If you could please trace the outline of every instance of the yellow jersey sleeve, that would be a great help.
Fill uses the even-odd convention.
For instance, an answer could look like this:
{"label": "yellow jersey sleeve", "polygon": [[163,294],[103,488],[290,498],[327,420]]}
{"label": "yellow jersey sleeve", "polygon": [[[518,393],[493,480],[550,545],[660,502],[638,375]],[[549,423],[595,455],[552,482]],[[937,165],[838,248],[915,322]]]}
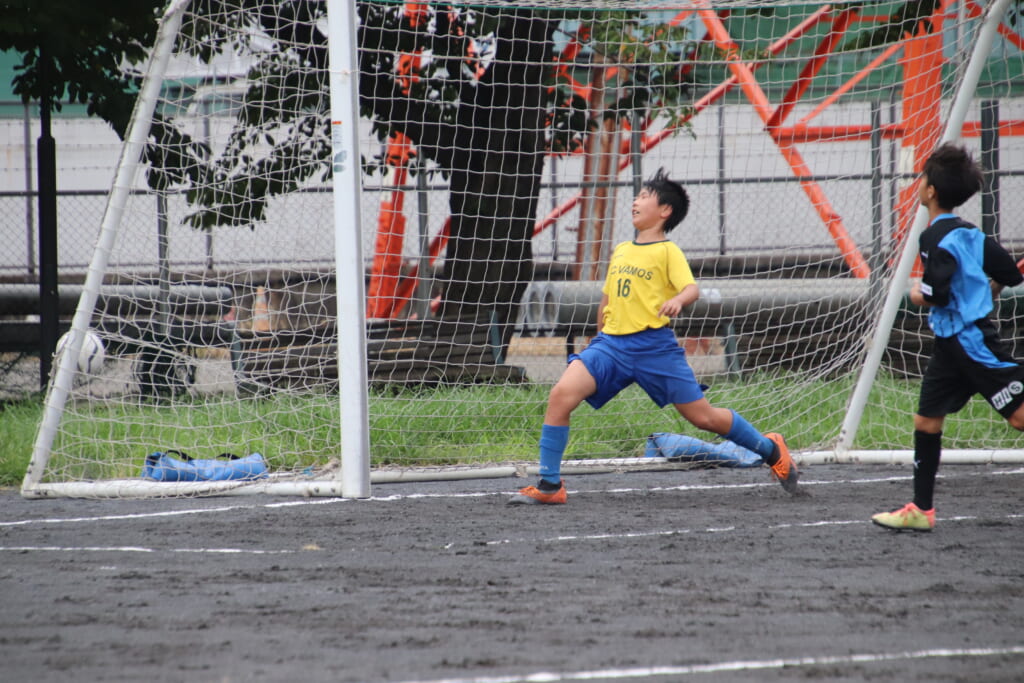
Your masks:
{"label": "yellow jersey sleeve", "polygon": [[608,304],[604,310],[604,333],[616,335],[630,334],[647,329],[656,329],[670,324],[670,317],[657,315],[664,302],[677,294],[688,285],[696,283],[688,263],[681,249],[671,241],[665,241],[643,244],[628,242],[620,243],[613,252],[602,292],[608,296]]}

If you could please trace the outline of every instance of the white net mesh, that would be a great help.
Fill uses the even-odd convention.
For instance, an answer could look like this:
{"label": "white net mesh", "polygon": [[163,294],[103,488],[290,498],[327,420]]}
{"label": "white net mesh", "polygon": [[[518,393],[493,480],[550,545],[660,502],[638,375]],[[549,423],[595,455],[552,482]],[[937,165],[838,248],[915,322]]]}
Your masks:
{"label": "white net mesh", "polygon": [[[915,176],[940,135],[982,15],[981,3],[621,2],[549,2],[358,3],[362,226],[342,233],[358,236],[366,260],[371,454],[374,468],[533,462],[548,388],[594,332],[601,281],[613,245],[632,238],[630,203],[641,182],[662,167],[690,192],[691,212],[670,237],[683,249],[700,282],[703,297],[674,323],[713,404],[735,408],[761,429],[782,432],[797,452],[833,447],[902,242],[916,209]],[[174,448],[196,455],[261,452],[277,475],[307,476],[328,469],[338,453],[337,375],[325,4],[316,2],[233,3],[209,1],[189,7],[167,77],[146,164],[128,204],[92,325],[104,341],[106,360],[98,372],[77,377],[47,469],[46,482],[135,476],[147,452]],[[1006,16],[964,128],[964,143],[990,164],[991,189],[962,207],[962,216],[997,234],[1010,251],[1024,252],[1024,226],[1012,220],[1024,172],[1021,24]],[[918,310],[903,306],[854,447],[863,450],[909,449],[918,378],[930,337]],[[568,458],[637,456],[651,431],[684,432],[707,438],[632,387],[602,410],[576,410]],[[1016,438],[980,400],[948,425],[948,448],[1008,449]],[[1016,339],[1017,292],[1008,291],[1000,308],[1005,335]]]}

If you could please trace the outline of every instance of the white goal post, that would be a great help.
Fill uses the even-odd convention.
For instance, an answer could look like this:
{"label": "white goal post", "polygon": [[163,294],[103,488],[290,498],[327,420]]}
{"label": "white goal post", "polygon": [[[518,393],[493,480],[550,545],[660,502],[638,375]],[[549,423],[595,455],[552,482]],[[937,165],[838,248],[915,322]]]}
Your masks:
{"label": "white goal post", "polygon": [[[536,471],[536,443],[548,391],[572,354],[594,334],[602,280],[613,245],[631,238],[630,202],[644,180],[662,167],[690,193],[690,213],[669,237],[683,248],[701,286],[701,299],[672,323],[713,403],[737,409],[761,430],[783,432],[801,462],[909,462],[917,383],[931,339],[922,313],[906,300],[921,222],[914,191],[923,160],[940,140],[961,140],[986,166],[986,187],[961,213],[1024,257],[1024,225],[1004,218],[1024,211],[1024,43],[1020,2],[959,0],[812,3],[795,0],[671,0],[657,3],[563,0],[408,2],[177,0],[166,9],[148,63],[138,73],[140,90],[87,272],[61,287],[82,294],[46,395],[43,417],[21,492],[29,498],[214,495],[258,493],[367,497],[373,482],[443,477],[505,476]],[[643,458],[645,438],[656,431],[701,435],[633,387],[598,412],[583,405],[575,414],[565,471],[666,467],[661,458]],[[944,462],[1022,462],[1021,442],[993,411],[977,400],[946,426]],[[162,482],[141,475],[147,455],[170,450],[202,460],[259,454],[268,468],[259,478]],[[1012,343],[1024,341],[1024,287],[1002,293],[996,315]],[[77,355],[89,330],[105,344],[101,367],[82,367]]]}
{"label": "white goal post", "polygon": [[[923,206],[918,208],[909,232],[905,240],[865,361],[850,401],[850,407],[844,420],[836,450],[840,458],[846,457],[855,439],[871,387],[880,366],[884,348],[888,343],[902,295],[900,284],[907,281],[911,275],[918,252],[918,239],[928,222],[927,210]],[[997,0],[987,8],[985,20],[980,29],[965,72],[957,92],[940,142],[954,142],[960,137],[969,106],[994,40],[999,23],[1010,0]]]}

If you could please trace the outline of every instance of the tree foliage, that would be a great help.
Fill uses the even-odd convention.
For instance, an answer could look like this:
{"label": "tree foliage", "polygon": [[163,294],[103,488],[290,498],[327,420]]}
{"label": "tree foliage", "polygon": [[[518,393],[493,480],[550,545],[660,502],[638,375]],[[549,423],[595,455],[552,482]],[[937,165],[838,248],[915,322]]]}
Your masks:
{"label": "tree foliage", "polygon": [[163,3],[157,0],[97,0],[93,2],[81,2],[77,0],[50,0],[41,3],[33,0],[1,0],[0,5],[0,50],[12,50],[23,56],[12,83],[14,91],[26,103],[35,100],[49,100],[57,111],[66,102],[86,105],[88,114],[107,120],[118,133],[123,136],[132,109],[139,82],[138,72],[123,67],[143,63],[155,37],[158,19]]}

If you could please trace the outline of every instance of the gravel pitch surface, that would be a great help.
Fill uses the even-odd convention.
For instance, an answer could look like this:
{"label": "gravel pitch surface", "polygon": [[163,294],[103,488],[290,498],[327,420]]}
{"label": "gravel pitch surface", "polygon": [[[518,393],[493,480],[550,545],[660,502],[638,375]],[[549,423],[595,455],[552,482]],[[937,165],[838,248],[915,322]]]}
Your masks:
{"label": "gravel pitch surface", "polygon": [[370,501],[241,497],[148,501],[24,500],[13,490],[0,491],[0,659],[4,681],[323,681],[368,683],[610,680],[705,681],[1020,681],[1024,671],[1024,467],[947,465],[940,473],[937,528],[933,533],[891,533],[869,523],[870,514],[900,506],[910,498],[910,467],[823,465],[805,468],[801,496],[790,497],[761,470],[695,470],[569,477],[569,505],[507,507],[507,496],[528,482],[512,479],[377,485]]}

